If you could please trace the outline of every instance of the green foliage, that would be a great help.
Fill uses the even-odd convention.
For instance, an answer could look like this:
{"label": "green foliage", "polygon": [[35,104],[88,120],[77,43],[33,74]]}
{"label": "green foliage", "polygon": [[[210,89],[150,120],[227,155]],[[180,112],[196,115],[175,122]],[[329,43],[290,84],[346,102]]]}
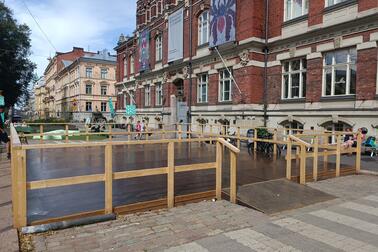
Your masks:
{"label": "green foliage", "polygon": [[269,130],[262,128],[258,128],[257,130],[257,134],[258,138],[264,138],[262,139],[271,138],[272,136],[272,134],[267,131]]}
{"label": "green foliage", "polygon": [[31,62],[28,58],[30,55],[30,30],[28,26],[24,24],[18,24],[16,20],[13,18],[13,14],[10,9],[0,2],[0,90],[4,90],[3,94],[5,98],[7,108],[21,101],[26,101],[29,95],[28,88],[29,83],[33,80],[34,75],[33,72],[35,68],[35,64]]}

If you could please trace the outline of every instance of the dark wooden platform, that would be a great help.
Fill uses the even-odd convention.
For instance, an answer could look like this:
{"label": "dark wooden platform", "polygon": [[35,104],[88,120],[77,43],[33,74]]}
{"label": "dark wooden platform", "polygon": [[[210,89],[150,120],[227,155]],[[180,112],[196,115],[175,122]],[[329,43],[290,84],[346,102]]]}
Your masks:
{"label": "dark wooden platform", "polygon": [[[307,186],[292,182],[286,179],[276,179],[278,180],[273,180],[244,185],[238,187],[237,198],[239,203],[267,214],[273,214],[288,210],[304,207],[313,204],[330,200],[336,198],[333,196]],[[228,191],[226,188],[225,192],[227,195]]]}

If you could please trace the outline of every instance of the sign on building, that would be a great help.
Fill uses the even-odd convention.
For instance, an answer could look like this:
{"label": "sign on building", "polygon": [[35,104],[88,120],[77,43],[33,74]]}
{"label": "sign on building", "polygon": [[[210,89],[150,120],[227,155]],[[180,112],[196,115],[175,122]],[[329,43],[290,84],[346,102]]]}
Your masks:
{"label": "sign on building", "polygon": [[126,105],[125,115],[126,114],[128,116],[135,116],[136,114],[136,106],[134,105]]}
{"label": "sign on building", "polygon": [[149,32],[147,29],[140,33],[139,40],[139,71],[144,71],[149,69]]}
{"label": "sign on building", "polygon": [[183,8],[182,8],[169,16],[168,21],[168,62],[170,62],[184,58],[183,57]]}
{"label": "sign on building", "polygon": [[230,42],[235,41],[236,28],[236,0],[212,0],[211,4],[210,21],[210,41],[209,43],[210,47],[214,47],[220,45]]}

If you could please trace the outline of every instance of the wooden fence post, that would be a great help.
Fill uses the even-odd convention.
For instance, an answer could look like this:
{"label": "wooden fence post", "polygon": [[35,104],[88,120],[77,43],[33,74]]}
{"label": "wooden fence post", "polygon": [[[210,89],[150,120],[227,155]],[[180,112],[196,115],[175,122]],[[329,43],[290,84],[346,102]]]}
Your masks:
{"label": "wooden fence post", "polygon": [[336,177],[339,177],[340,175],[340,170],[341,154],[341,136],[339,133],[337,136],[336,154]]}
{"label": "wooden fence post", "polygon": [[313,166],[313,177],[314,181],[317,181],[318,177],[318,158],[319,142],[319,137],[317,136],[315,136],[314,141],[314,149]]}
{"label": "wooden fence post", "polygon": [[17,202],[15,206],[13,206],[16,217],[15,216],[16,221],[13,225],[17,228],[23,227],[27,225],[27,204],[26,171],[26,151],[18,148],[15,149],[13,154],[15,155],[14,160],[16,161],[14,165],[15,172],[15,176],[16,180],[14,185],[11,186],[16,186],[16,191],[15,193],[16,197],[15,202]]}
{"label": "wooden fence post", "polygon": [[292,143],[290,138],[288,138],[287,146],[286,161],[286,178],[289,180],[291,180],[292,172]]}
{"label": "wooden fence post", "polygon": [[360,131],[357,135],[357,139],[356,154],[356,165],[355,163],[356,169],[356,173],[359,173],[361,168],[361,152],[362,136]]}
{"label": "wooden fence post", "polygon": [[[327,154],[328,150],[327,151],[326,147],[324,147],[323,152],[324,152],[323,161],[323,165],[325,172],[328,168],[328,152]],[[326,135],[324,136],[323,137],[323,145],[326,146],[327,146],[328,142],[328,136]]]}
{"label": "wooden fence post", "polygon": [[169,142],[168,145],[168,169],[167,184],[168,182],[167,188],[167,192],[168,208],[170,208],[174,207],[174,175],[175,171],[174,164],[174,142]]}
{"label": "wooden fence post", "polygon": [[237,162],[236,153],[230,151],[230,200],[232,203],[236,203],[237,193]]}
{"label": "wooden fence post", "polygon": [[65,127],[65,142],[68,143],[68,131],[69,127],[68,126],[70,125],[66,124]]}
{"label": "wooden fence post", "polygon": [[300,184],[303,184],[303,186],[306,182],[306,147],[305,145],[301,145],[300,150],[301,151],[300,156]]}
{"label": "wooden fence post", "polygon": [[216,196],[217,200],[221,200],[222,181],[222,170],[223,152],[222,145],[217,140],[216,145]]}
{"label": "wooden fence post", "polygon": [[109,214],[113,212],[112,201],[112,181],[113,177],[112,164],[112,145],[108,143],[105,147],[105,214]]}
{"label": "wooden fence post", "polygon": [[40,143],[43,143],[43,129],[44,131],[43,126],[41,123],[40,128]]}
{"label": "wooden fence post", "polygon": [[108,137],[109,135],[109,140],[112,141],[112,124],[107,125],[109,126],[109,131],[108,129],[109,133],[108,131],[109,134]]}

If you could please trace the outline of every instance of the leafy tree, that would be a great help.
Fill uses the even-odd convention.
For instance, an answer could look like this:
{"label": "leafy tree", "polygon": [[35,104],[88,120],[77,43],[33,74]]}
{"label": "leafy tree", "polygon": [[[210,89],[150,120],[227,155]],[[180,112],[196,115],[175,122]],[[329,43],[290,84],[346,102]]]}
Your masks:
{"label": "leafy tree", "polygon": [[24,24],[18,24],[16,20],[13,17],[12,11],[2,3],[0,1],[0,90],[3,90],[7,107],[12,106],[20,101],[24,101],[28,99],[29,94],[28,87],[34,76],[33,72],[36,66],[27,58],[30,54],[30,49],[31,45],[30,41],[30,30],[28,26]]}

